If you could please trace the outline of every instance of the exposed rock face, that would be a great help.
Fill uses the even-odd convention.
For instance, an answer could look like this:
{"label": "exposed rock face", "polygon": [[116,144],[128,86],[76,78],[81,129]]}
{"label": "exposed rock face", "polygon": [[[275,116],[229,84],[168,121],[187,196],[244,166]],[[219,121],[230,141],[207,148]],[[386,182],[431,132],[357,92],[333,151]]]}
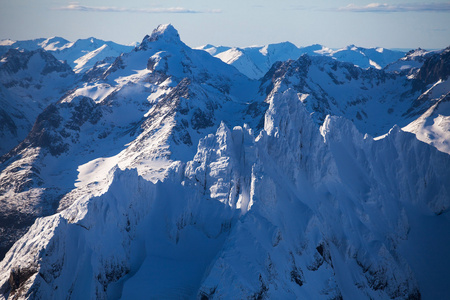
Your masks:
{"label": "exposed rock face", "polygon": [[6,54],[1,57],[0,70],[0,135],[2,142],[0,145],[0,155],[4,154],[19,144],[26,136],[31,129],[36,118],[45,108],[48,105],[57,101],[66,93],[67,89],[74,85],[76,81],[74,74],[70,66],[57,60],[53,55],[43,50],[25,51],[10,49]]}
{"label": "exposed rock face", "polygon": [[[44,65],[40,67],[40,75],[46,75],[52,72],[62,73],[66,72],[70,73],[72,70],[70,66],[65,63],[61,62],[55,58],[52,54],[43,50],[27,51],[21,51],[14,49],[10,49],[2,58],[4,62],[1,65],[0,72],[3,72],[2,77],[5,81],[7,74],[10,76],[17,73],[21,70],[32,68],[30,64],[30,59],[36,55],[40,58],[34,58],[41,60]],[[33,77],[39,74],[34,73],[33,69]],[[1,83],[7,84],[6,81]]]}
{"label": "exposed rock face", "polygon": [[425,86],[431,84],[433,84],[440,80],[446,81],[450,74],[450,46],[440,53],[431,56],[426,60],[418,73],[416,78],[422,82]]}
{"label": "exposed rock face", "polygon": [[[63,103],[58,105],[54,104],[49,105],[37,118],[35,123],[29,134],[24,141],[6,155],[2,157],[3,162],[28,147],[47,149],[51,155],[57,157],[68,150],[69,144],[64,140],[69,140],[73,143],[77,143],[77,137],[84,123],[88,122],[92,124],[96,124],[102,116],[101,110],[92,99],[80,96],[73,99],[68,103]],[[70,117],[68,120],[62,117],[66,112],[64,111],[69,111]]]}

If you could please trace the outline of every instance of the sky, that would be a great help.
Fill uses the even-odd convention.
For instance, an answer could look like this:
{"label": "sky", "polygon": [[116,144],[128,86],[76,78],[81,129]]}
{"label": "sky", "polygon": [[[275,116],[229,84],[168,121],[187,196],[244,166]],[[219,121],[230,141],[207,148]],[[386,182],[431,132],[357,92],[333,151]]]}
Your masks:
{"label": "sky", "polygon": [[450,45],[450,1],[387,1],[379,3],[373,1],[341,0],[277,0],[167,0],[155,1],[133,0],[126,1],[110,0],[95,0],[74,2],[50,0],[0,0],[0,39],[24,40],[45,37],[60,36],[72,41],[82,38],[93,37],[125,44],[141,41],[146,34],[150,34],[159,24],[171,23],[178,31],[183,41],[191,47],[207,44],[242,47],[289,41],[299,46],[319,44],[332,48],[338,48],[353,44],[363,47],[376,47],[414,49],[419,47],[427,49],[441,49]]}

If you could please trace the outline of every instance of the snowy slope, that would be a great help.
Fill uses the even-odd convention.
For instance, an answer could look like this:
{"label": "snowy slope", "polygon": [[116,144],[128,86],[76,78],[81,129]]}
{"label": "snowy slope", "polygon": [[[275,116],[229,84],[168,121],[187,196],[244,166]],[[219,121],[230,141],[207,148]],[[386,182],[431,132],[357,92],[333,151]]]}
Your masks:
{"label": "snowy slope", "polygon": [[109,41],[105,41],[91,37],[86,39],[80,39],[62,48],[58,49],[54,52],[55,57],[68,63],[72,67],[76,73],[82,73],[94,65],[98,61],[100,61],[107,57],[117,57],[122,53],[126,53],[135,48],[132,46],[122,45]]}
{"label": "snowy slope", "polygon": [[420,48],[412,50],[405,54],[405,56],[401,58],[396,61],[392,62],[385,67],[386,72],[396,72],[400,73],[401,72],[405,73],[412,74],[417,71],[423,64],[428,57],[435,53],[434,51],[429,51]]}
{"label": "snowy slope", "polygon": [[[118,51],[105,44],[96,49],[92,51],[88,52],[84,55],[76,59],[72,62],[76,65],[73,67],[75,73],[83,73],[87,70],[93,67],[96,63],[105,59],[109,57],[117,57],[122,53]],[[59,54],[57,55],[65,58],[65,54]]]}
{"label": "snowy slope", "polygon": [[223,46],[216,46],[209,44],[204,45],[199,47],[197,47],[194,49],[203,50],[209,53],[210,55],[215,56],[217,56],[216,55],[231,49],[231,47]]}
{"label": "snowy slope", "polygon": [[[403,128],[404,131],[410,132],[416,134],[417,139],[434,146],[441,151],[450,154],[450,95],[448,93],[440,99],[420,117]],[[448,91],[450,87],[446,87]]]}
{"label": "snowy slope", "polygon": [[[428,58],[414,75],[374,69],[364,69],[323,55],[331,50],[313,45],[306,51],[323,54],[275,63],[259,81],[251,80],[236,69],[202,50],[194,50],[185,45],[172,25],[160,25],[133,51],[99,61],[78,78],[78,84],[42,111],[24,141],[0,159],[0,223],[2,251],[9,250],[0,264],[0,298],[134,299],[138,298],[205,299],[327,299],[331,298],[396,299],[441,298],[448,294],[450,237],[448,230],[450,202],[450,156],[442,150],[448,143],[447,112],[448,96],[447,51]],[[256,57],[275,57],[276,46],[251,49]],[[418,140],[426,130],[440,136],[424,143]],[[233,50],[205,47],[218,55]],[[409,127],[416,135],[402,131],[396,124]],[[291,44],[284,44],[285,49],[297,49]],[[426,249],[427,242],[434,247],[431,252]]]}
{"label": "snowy slope", "polygon": [[429,55],[427,59],[423,61],[423,66],[416,72],[415,77],[419,82],[418,86],[422,88],[425,92],[418,98],[414,105],[419,108],[418,111],[421,115],[405,127],[404,130],[414,133],[418,139],[434,146],[442,151],[450,154],[449,142],[450,132],[449,122],[450,118],[450,113],[448,103],[449,99],[450,83],[449,79],[450,75],[450,48],[447,48],[442,51]]}

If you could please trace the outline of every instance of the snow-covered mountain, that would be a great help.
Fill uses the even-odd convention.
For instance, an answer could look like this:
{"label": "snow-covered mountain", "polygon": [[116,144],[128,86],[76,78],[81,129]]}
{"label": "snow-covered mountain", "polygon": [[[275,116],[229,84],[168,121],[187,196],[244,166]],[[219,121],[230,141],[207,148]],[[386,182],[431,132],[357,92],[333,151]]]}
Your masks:
{"label": "snow-covered mountain", "polygon": [[243,48],[215,47],[210,45],[206,45],[198,48],[204,50],[225,62],[234,66],[241,72],[250,78],[257,79],[261,78],[270,68],[275,61],[284,61],[290,59],[297,59],[303,52],[293,44],[286,41],[285,43],[273,44],[266,46],[259,46]]}
{"label": "snow-covered mountain", "polygon": [[48,51],[59,60],[64,61],[71,66],[76,73],[82,73],[94,66],[97,62],[109,57],[116,57],[123,53],[130,52],[135,46],[122,45],[109,41],[105,41],[91,37],[86,39],[80,39],[74,42],[70,42],[60,37],[54,37],[46,39],[42,38],[33,40],[19,41],[4,40],[0,41],[0,54],[6,53],[9,49],[26,50],[31,51],[41,49]]}
{"label": "snow-covered mountain", "polygon": [[31,51],[41,49],[48,51],[55,51],[63,49],[69,47],[71,43],[67,40],[63,38],[59,37],[53,37],[49,38],[41,38],[37,39],[20,41],[6,40],[0,40],[0,53],[2,54],[6,53],[9,49],[26,50]]}
{"label": "snow-covered mountain", "polygon": [[[177,159],[193,154],[199,138],[214,130],[214,125],[223,118],[223,110],[233,110],[231,122],[245,121],[246,100],[252,97],[246,94],[256,91],[257,83],[251,81],[232,67],[202,51],[191,49],[181,42],[175,29],[170,27],[145,38],[139,48],[130,53],[121,55],[100,75],[100,79],[69,90],[61,100],[48,106],[38,117],[27,137],[14,149],[2,157],[0,181],[0,198],[8,202],[0,208],[0,214],[28,220],[55,212],[65,194],[72,190],[78,175],[77,167],[94,159],[118,155],[124,160],[124,167],[138,167],[141,174],[152,173],[153,169],[143,162],[166,157],[177,149],[166,149],[168,140],[180,145]],[[82,186],[91,182],[91,177],[87,176],[85,180],[79,176],[77,185]],[[194,102],[178,98],[195,98]],[[164,123],[166,130],[158,130]],[[103,177],[103,173],[92,178]],[[160,134],[152,134],[156,129]],[[249,123],[256,122],[248,118]],[[16,235],[9,233],[10,238]]]}
{"label": "snow-covered mountain", "polygon": [[330,54],[330,56],[335,58],[340,61],[349,62],[360,67],[365,69],[370,68],[381,69],[385,67],[389,64],[396,61],[404,56],[404,52],[399,51],[395,51],[379,47],[375,48],[366,48],[358,47],[354,45],[351,45],[344,48],[333,51]]}
{"label": "snow-covered mountain", "polygon": [[[284,43],[285,50],[275,55],[277,46],[265,47],[265,58],[285,55],[282,62],[271,63],[260,80],[252,80],[215,56],[234,49],[208,47],[208,51],[191,49],[181,41],[177,31],[170,25],[160,25],[132,51],[101,60],[80,75],[68,72],[67,82],[73,82],[56,101],[48,102],[24,140],[0,159],[0,239],[2,251],[9,250],[0,264],[0,298],[153,299],[291,299],[306,298],[397,299],[442,298],[448,294],[450,237],[450,158],[448,150],[449,128],[433,126],[433,133],[440,138],[418,140],[429,128],[429,120],[448,120],[448,49],[428,56],[416,71],[407,73],[363,68],[322,55],[300,55],[293,60],[287,60],[297,47]],[[307,51],[325,51],[321,46],[313,46]],[[19,76],[10,71],[3,78]],[[263,48],[254,48],[256,58]]]}
{"label": "snow-covered mountain", "polygon": [[[450,46],[442,51],[429,56],[423,62],[415,77],[421,83],[417,84],[425,91],[416,101],[415,106],[420,107],[419,111],[422,115],[418,118],[413,114],[414,120],[402,129],[415,134],[418,139],[434,146],[441,151],[450,154],[450,82],[449,78],[450,74]],[[434,104],[429,108],[429,103]]]}
{"label": "snow-covered mountain", "polygon": [[0,155],[4,154],[15,146],[26,137],[38,115],[46,106],[57,101],[68,91],[79,83],[79,78],[72,73],[83,73],[95,67],[109,65],[122,53],[130,52],[136,46],[127,46],[93,38],[83,39],[71,42],[59,37],[45,38],[23,41],[0,40],[0,99],[1,103],[0,114],[0,136],[5,140],[0,146]]}
{"label": "snow-covered mountain", "polygon": [[71,43],[65,47],[57,50],[54,54],[58,59],[66,61],[72,67],[76,73],[82,73],[92,67],[97,62],[109,57],[116,57],[123,53],[129,52],[135,47],[133,46],[122,45],[109,41],[105,41],[94,38],[90,38],[77,40],[76,42]]}
{"label": "snow-covered mountain", "polygon": [[264,76],[274,63],[278,61],[295,60],[305,53],[311,56],[323,56],[332,57],[339,61],[348,62],[365,69],[370,68],[381,69],[403,57],[405,53],[398,51],[394,51],[382,48],[363,48],[352,45],[341,49],[333,50],[318,44],[300,48],[289,42],[271,44],[264,46],[257,46],[242,48],[220,46],[216,47],[210,44],[203,46],[197,48],[203,50],[225,62],[234,66],[241,72],[250,78],[258,79]]}

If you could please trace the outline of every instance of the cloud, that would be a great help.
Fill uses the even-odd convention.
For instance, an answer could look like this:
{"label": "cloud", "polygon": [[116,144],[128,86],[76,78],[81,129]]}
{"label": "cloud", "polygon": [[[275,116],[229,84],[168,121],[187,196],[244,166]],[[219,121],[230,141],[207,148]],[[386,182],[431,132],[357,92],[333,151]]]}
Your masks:
{"label": "cloud", "polygon": [[211,10],[196,10],[188,9],[180,7],[156,8],[145,8],[139,9],[119,7],[109,6],[87,6],[81,5],[77,3],[71,3],[68,5],[60,7],[52,8],[52,10],[69,11],[95,12],[116,12],[139,13],[155,14],[162,13],[175,13],[184,14],[207,13],[219,13],[222,11],[217,9]]}
{"label": "cloud", "polygon": [[382,12],[386,13],[397,12],[450,12],[450,2],[445,3],[421,3],[399,4],[391,4],[371,3],[367,5],[363,6],[356,5],[354,4],[350,4],[344,7],[341,7],[337,10],[341,11],[354,12],[369,12],[378,13]]}

